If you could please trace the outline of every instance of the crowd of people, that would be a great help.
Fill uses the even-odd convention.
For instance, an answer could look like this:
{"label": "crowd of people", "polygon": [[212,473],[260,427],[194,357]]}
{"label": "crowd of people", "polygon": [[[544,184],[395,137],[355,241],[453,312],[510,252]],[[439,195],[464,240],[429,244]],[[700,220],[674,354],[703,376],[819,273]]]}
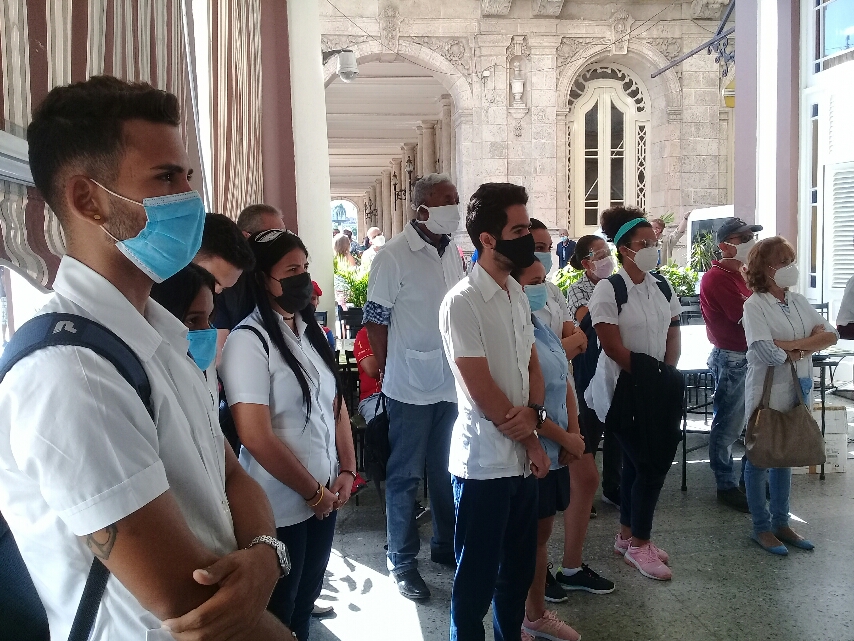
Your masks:
{"label": "crowd of people", "polygon": [[[336,516],[360,478],[334,338],[314,316],[321,289],[310,277],[310,252],[273,206],[251,204],[236,219],[204,212],[181,136],[177,98],[147,85],[99,77],[53,90],[36,110],[27,134],[34,183],[62,224],[67,246],[45,314],[58,314],[54,340],[23,353],[0,382],[0,508],[23,560],[18,607],[31,618],[39,604],[53,639],[68,638],[73,628],[92,639],[183,638],[307,639],[335,535]],[[580,634],[545,605],[565,601],[569,591],[611,594],[616,586],[583,562],[583,547],[600,479],[594,456],[603,444],[603,499],[620,509],[612,550],[648,579],[671,580],[671,556],[652,541],[655,510],[679,440],[685,382],[676,367],[681,353],[679,298],[657,269],[687,225],[687,214],[672,235],[662,237],[663,223],[632,207],[612,207],[601,214],[602,233],[570,241],[564,229],[556,248],[546,225],[528,215],[526,189],[509,183],[483,183],[466,205],[465,226],[478,258],[467,276],[453,235],[461,223],[459,195],[450,176],[431,173],[413,187],[411,220],[388,242],[372,227],[362,247],[342,232],[334,237],[336,265],[351,269],[359,252],[370,272],[363,328],[354,339],[360,386],[358,411],[367,422],[386,414],[390,451],[385,482],[388,569],[402,596],[419,602],[432,594],[419,569],[418,488],[426,480],[432,521],[430,560],[454,571],[449,628],[451,641],[484,639],[483,619],[492,604],[496,639],[578,641]],[[773,555],[814,546],[788,525],[791,468],[762,469],[744,460],[739,474],[731,450],[761,396],[768,367],[774,367],[769,405],[786,411],[811,392],[810,354],[833,344],[839,335],[793,287],[799,282],[793,247],[781,237],[754,240],[761,228],[733,218],[717,234],[721,258],[703,278],[700,301],[713,350],[708,363],[716,383],[710,452],[719,501],[752,514],[754,540]],[[97,323],[132,350],[148,381],[137,389],[100,351],[73,336],[75,318]],[[547,279],[554,256],[584,273],[565,294]],[[553,575],[547,546],[558,512],[563,512],[564,554]],[[0,552],[10,560],[9,535]]]}

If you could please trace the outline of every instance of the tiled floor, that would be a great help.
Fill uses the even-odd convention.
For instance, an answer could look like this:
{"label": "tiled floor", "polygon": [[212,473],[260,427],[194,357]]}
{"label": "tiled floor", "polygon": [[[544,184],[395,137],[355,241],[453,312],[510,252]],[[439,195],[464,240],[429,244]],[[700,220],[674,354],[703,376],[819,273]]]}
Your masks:
{"label": "tiled floor", "polygon": [[[849,473],[828,475],[823,483],[817,476],[794,476],[791,498],[792,526],[816,543],[817,549],[811,553],[794,550],[784,559],[764,553],[749,539],[750,517],[719,506],[715,500],[714,481],[707,462],[707,450],[702,447],[689,456],[687,494],[680,491],[680,467],[674,464],[659,502],[653,534],[655,542],[671,554],[674,580],[664,584],[645,579],[611,552],[617,525],[617,510],[597,502],[599,516],[591,524],[585,548],[585,562],[618,585],[611,595],[571,594],[568,603],[556,606],[559,615],[581,632],[584,640],[631,641],[729,641],[738,640],[761,641],[854,641],[854,460],[849,459]],[[314,641],[411,640],[447,640],[452,575],[429,560],[430,523],[422,524],[421,570],[433,593],[432,599],[418,606],[399,596],[384,567],[385,522],[373,487],[362,495],[361,506],[349,505],[339,517],[338,530],[323,597],[335,606],[336,617],[314,623],[311,634]],[[558,525],[550,543],[552,561],[559,564],[563,525]],[[701,435],[689,435],[689,445],[705,441]],[[492,639],[490,620],[486,619],[486,639]],[[841,404],[834,396],[829,402]]]}

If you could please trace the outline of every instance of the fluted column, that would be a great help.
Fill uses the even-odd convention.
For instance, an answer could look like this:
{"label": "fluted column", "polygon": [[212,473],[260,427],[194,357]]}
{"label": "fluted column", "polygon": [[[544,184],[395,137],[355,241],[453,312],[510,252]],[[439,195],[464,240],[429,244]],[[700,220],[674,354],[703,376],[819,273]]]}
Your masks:
{"label": "fluted column", "polygon": [[435,145],[436,167],[436,172],[440,173],[444,171],[441,163],[442,155],[442,143],[443,139],[442,134],[442,121],[440,120],[436,122],[435,133]]}
{"label": "fluted column", "polygon": [[383,233],[387,240],[392,238],[393,234],[393,220],[392,197],[393,199],[391,184],[391,169],[383,169],[382,174],[383,204],[384,217],[383,215]]}
{"label": "fluted column", "polygon": [[374,192],[375,190],[375,200],[374,200],[377,210],[377,220],[376,225],[380,230],[384,229],[383,223],[384,221],[384,208],[383,201],[384,203],[382,188],[382,177],[375,180]]}
{"label": "fluted column", "polygon": [[[405,203],[404,220],[404,225],[414,216],[410,206],[412,201],[412,190],[409,181],[410,177],[406,175],[405,166],[407,157],[412,159],[414,167],[416,150],[416,143],[406,143],[402,146],[404,177],[405,182],[406,180],[407,198]],[[417,168],[413,170],[413,178],[418,175]]]}
{"label": "fluted column", "polygon": [[424,168],[423,158],[424,142],[423,127],[420,125],[416,127],[417,135],[416,157],[414,158],[416,176],[420,177],[424,175]]}
{"label": "fluted column", "polygon": [[360,245],[365,235],[367,227],[365,223],[366,213],[365,205],[366,201],[364,196],[361,202],[357,202],[357,229],[354,240]]}
{"label": "fluted column", "polygon": [[[398,200],[393,188],[392,196],[394,200],[393,205],[393,237],[402,232],[404,221],[404,212],[405,202]],[[397,190],[401,190],[405,182],[405,176],[402,178],[402,158],[394,158],[391,162],[393,173],[396,174],[398,182]]]}
{"label": "fluted column", "polygon": [[442,104],[441,117],[441,172],[452,175],[452,131],[451,110],[452,100],[450,95],[442,95],[441,106]]}
{"label": "fluted column", "polygon": [[435,131],[436,121],[428,120],[430,121],[422,121],[423,135],[422,176],[437,172],[436,171]]}

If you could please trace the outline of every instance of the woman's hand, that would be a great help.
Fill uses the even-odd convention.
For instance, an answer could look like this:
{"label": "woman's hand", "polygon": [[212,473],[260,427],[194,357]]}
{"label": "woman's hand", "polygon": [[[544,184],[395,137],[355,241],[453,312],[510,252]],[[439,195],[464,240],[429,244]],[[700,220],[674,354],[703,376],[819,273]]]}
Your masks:
{"label": "woman's hand", "polygon": [[587,350],[587,338],[585,334],[581,329],[576,327],[574,333],[560,340],[568,359],[571,359]]}
{"label": "woman's hand", "polygon": [[337,495],[337,500],[335,501],[333,509],[337,510],[344,506],[350,499],[354,480],[353,476],[346,472],[342,472],[334,481],[330,489],[330,494]]}
{"label": "woman's hand", "polygon": [[570,433],[566,432],[561,444],[561,455],[566,452],[570,460],[575,460],[579,459],[583,456],[585,449],[585,442],[583,436],[577,433]]}
{"label": "woman's hand", "polygon": [[321,490],[322,496],[318,502],[318,497],[314,497],[306,502],[317,518],[321,520],[330,515],[335,508],[335,505],[337,498],[334,492],[322,486]]}

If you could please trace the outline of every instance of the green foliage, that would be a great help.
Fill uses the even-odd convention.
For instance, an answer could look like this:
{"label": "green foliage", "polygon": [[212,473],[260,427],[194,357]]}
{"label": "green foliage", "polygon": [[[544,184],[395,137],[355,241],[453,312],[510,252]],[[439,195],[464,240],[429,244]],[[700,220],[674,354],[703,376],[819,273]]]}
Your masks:
{"label": "green foliage", "polygon": [[584,272],[583,270],[575,270],[570,266],[559,269],[552,278],[552,282],[558,286],[565,295],[567,290],[567,289],[581,278]]}
{"label": "green foliage", "polygon": [[674,212],[667,212],[667,213],[661,216],[661,220],[663,220],[667,226],[671,225],[675,220],[675,216]]}
{"label": "green foliage", "polygon": [[712,260],[715,258],[717,250],[717,244],[711,232],[706,231],[699,234],[694,240],[692,244],[692,254],[690,260],[690,268],[697,272],[705,272],[710,270],[712,266]]}
{"label": "green foliage", "polygon": [[347,302],[354,307],[362,308],[366,304],[369,276],[369,271],[361,269],[360,267],[338,269],[336,265],[334,272],[336,284],[336,289],[343,289],[347,294]]}
{"label": "green foliage", "polygon": [[699,277],[698,273],[690,267],[679,267],[674,261],[670,261],[665,265],[661,267],[659,271],[671,284],[678,297],[689,297],[696,295],[696,287]]}

